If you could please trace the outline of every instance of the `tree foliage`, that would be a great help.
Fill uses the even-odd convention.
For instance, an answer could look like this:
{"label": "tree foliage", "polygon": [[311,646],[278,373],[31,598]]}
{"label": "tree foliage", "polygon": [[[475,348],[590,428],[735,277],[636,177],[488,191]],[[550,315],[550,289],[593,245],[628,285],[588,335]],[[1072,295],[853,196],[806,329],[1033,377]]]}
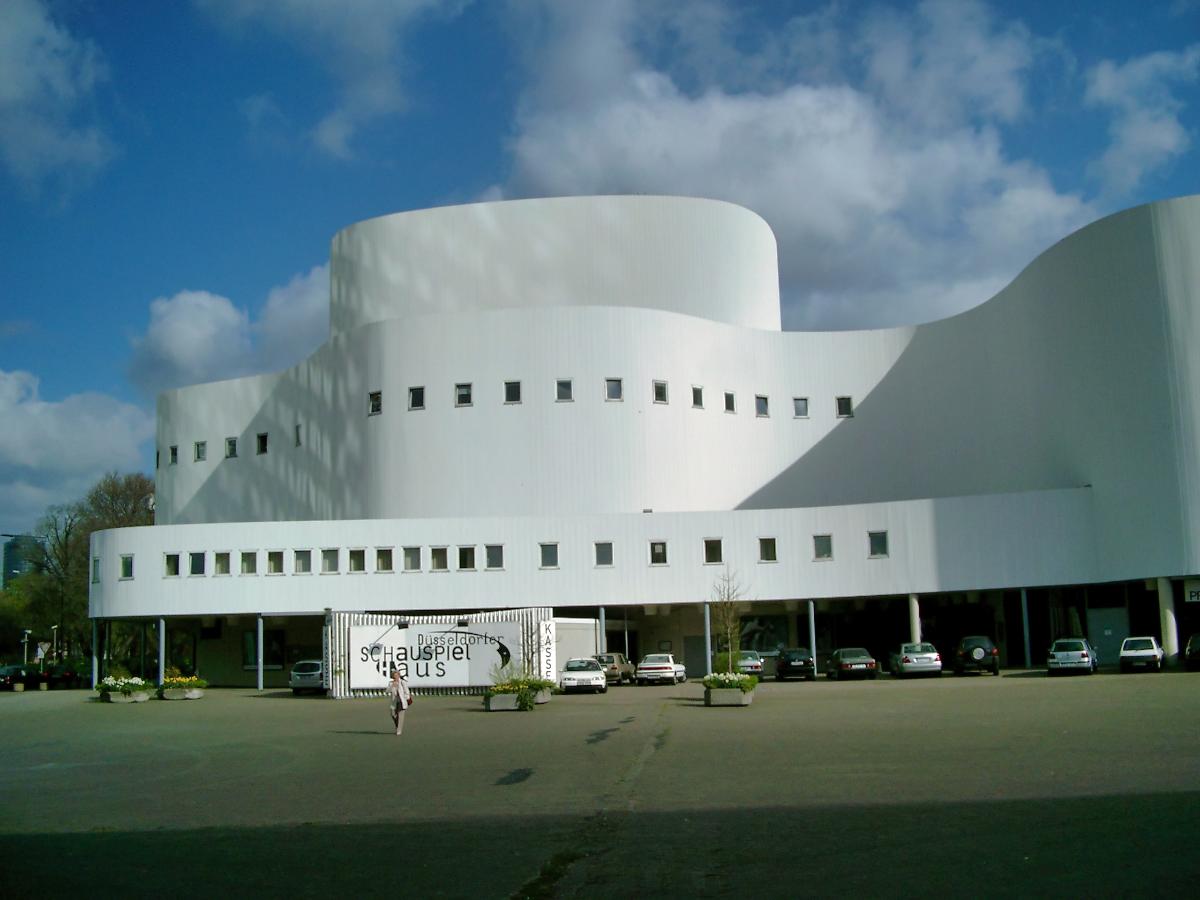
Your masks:
{"label": "tree foliage", "polygon": [[741,620],[739,605],[744,596],[745,591],[736,574],[726,567],[724,571],[714,582],[710,607],[712,620],[718,636],[718,644],[725,647],[726,672],[733,672],[740,642]]}

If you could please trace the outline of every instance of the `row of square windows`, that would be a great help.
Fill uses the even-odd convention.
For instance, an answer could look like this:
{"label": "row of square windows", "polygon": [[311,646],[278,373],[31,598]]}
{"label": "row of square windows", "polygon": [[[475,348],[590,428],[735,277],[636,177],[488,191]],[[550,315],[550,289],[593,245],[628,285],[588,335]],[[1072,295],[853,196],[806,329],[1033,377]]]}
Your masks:
{"label": "row of square windows", "polygon": [[[429,572],[450,571],[451,549],[456,550],[458,571],[477,571],[477,548],[474,544],[455,547],[429,546]],[[172,552],[164,554],[164,577],[177,577],[185,573],[192,576],[208,575],[208,551]],[[230,575],[236,557],[241,575],[259,575],[259,551],[217,551],[212,553],[212,575]],[[424,571],[424,548],[420,546],[401,547],[403,572]],[[319,551],[321,574],[341,573],[341,548],[326,548]],[[559,545],[556,541],[539,543],[539,568],[559,569]],[[884,531],[868,532],[868,557],[883,558],[888,556],[888,533]],[[503,570],[505,545],[486,544],[483,556],[484,570]],[[817,561],[833,560],[833,536],[829,534],[813,535],[813,557]],[[724,564],[723,538],[703,539],[704,564]],[[313,570],[313,549],[292,550],[292,574],[311,574]],[[614,544],[610,540],[593,543],[595,567],[614,567]],[[776,537],[758,537],[758,560],[761,564],[778,562]],[[668,542],[656,540],[648,544],[648,559],[651,566],[668,565]],[[375,573],[390,573],[394,571],[393,547],[375,549]],[[268,550],[266,554],[266,575],[284,575],[284,550]],[[363,548],[348,549],[348,572],[366,573],[367,551]],[[134,555],[120,556],[120,578],[126,580],[134,578]],[[99,557],[92,559],[92,582],[100,581],[100,561]]]}
{"label": "row of square windows", "polygon": [[[457,383],[454,388],[455,407],[468,407],[473,405],[473,383]],[[607,378],[605,382],[605,401],[619,402],[624,400],[623,378]],[[504,403],[510,405],[522,403],[522,382],[507,380],[504,384]],[[425,409],[425,386],[415,386],[408,389],[408,410],[415,411]],[[556,383],[556,402],[573,402],[573,380],[560,378]],[[667,381],[652,381],[652,401],[658,404],[669,404],[669,389]],[[383,391],[373,391],[368,393],[367,416],[383,415]],[[849,396],[837,396],[835,400],[836,415],[840,418],[853,417],[853,399]],[[805,397],[792,397],[793,418],[809,418],[809,399]],[[761,418],[770,417],[770,401],[768,395],[755,395],[755,416]],[[193,445],[193,461],[207,461],[207,441],[196,441]],[[737,414],[736,393],[727,390],[724,394],[724,412]],[[238,454],[238,438],[228,436],[225,440],[225,458],[236,458]],[[704,387],[692,386],[692,408],[704,409]],[[264,432],[256,435],[256,455],[268,453],[269,434]],[[172,466],[179,462],[178,445],[168,447],[168,461]],[[295,424],[294,443],[298,448],[302,443],[302,425]],[[156,451],[156,469],[162,464],[159,455]]]}

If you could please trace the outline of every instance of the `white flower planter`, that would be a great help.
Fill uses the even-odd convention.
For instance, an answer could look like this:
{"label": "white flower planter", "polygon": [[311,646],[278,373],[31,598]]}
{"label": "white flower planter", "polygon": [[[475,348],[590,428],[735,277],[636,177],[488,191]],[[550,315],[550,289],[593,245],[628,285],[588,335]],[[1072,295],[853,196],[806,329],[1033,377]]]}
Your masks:
{"label": "white flower planter", "polygon": [[743,692],[740,688],[705,688],[705,706],[748,706],[753,702],[754,691]]}
{"label": "white flower planter", "polygon": [[150,696],[149,692],[143,691],[138,691],[128,694],[124,694],[116,691],[100,695],[102,702],[115,703],[138,703],[147,701]]}
{"label": "white flower planter", "polygon": [[487,698],[487,711],[514,711],[518,710],[518,695],[514,694],[497,694]]}

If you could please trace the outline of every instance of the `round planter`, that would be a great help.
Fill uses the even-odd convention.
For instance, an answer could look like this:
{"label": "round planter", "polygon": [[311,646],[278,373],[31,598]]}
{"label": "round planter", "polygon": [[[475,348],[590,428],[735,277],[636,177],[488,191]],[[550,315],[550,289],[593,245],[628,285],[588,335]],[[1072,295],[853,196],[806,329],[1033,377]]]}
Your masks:
{"label": "round planter", "polygon": [[13,684],[13,692],[24,692],[26,686],[22,683],[18,682]]}
{"label": "round planter", "polygon": [[43,681],[39,683],[38,687],[40,691],[47,691],[49,688],[48,682]]}
{"label": "round planter", "polygon": [[518,711],[518,696],[515,694],[497,694],[490,697],[486,698],[486,709],[489,711]]}
{"label": "round planter", "polygon": [[118,704],[125,704],[137,702],[134,694],[123,694],[118,692],[101,693],[100,698],[102,702]]}
{"label": "round planter", "polygon": [[548,703],[551,696],[551,691],[547,688],[542,690],[538,691],[535,697],[535,704],[541,704]]}
{"label": "round planter", "polygon": [[743,692],[740,688],[705,688],[705,706],[748,706],[753,702],[754,691]]}
{"label": "round planter", "polygon": [[187,688],[185,691],[187,700],[194,700],[202,698],[204,695],[204,690],[200,688]]}
{"label": "round planter", "polygon": [[188,689],[184,688],[164,688],[160,695],[162,700],[183,700],[188,699]]}

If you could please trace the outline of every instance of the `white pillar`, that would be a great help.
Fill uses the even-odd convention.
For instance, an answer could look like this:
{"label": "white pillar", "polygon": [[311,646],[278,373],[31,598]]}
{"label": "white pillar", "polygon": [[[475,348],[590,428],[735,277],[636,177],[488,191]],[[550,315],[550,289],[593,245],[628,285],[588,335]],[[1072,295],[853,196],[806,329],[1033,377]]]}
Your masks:
{"label": "white pillar", "polygon": [[606,627],[606,614],[604,606],[599,606],[599,642],[598,653],[607,653]]}
{"label": "white pillar", "polygon": [[816,639],[815,630],[815,601],[810,599],[808,602],[808,624],[810,653],[813,660],[814,677],[817,673]]}
{"label": "white pillar", "polygon": [[712,648],[711,633],[710,604],[706,601],[703,605],[704,613],[704,620],[705,642],[706,649],[705,656],[705,676],[712,674]]}
{"label": "white pillar", "polygon": [[1160,619],[1163,648],[1166,662],[1175,662],[1179,653],[1179,643],[1176,617],[1174,608],[1173,593],[1171,582],[1169,578],[1157,578],[1157,585],[1160,613]]}
{"label": "white pillar", "polygon": [[919,598],[917,594],[909,594],[908,599],[910,634],[910,641],[913,643],[919,643],[922,639],[920,616]]}
{"label": "white pillar", "polygon": [[98,620],[94,619],[92,621],[92,688],[94,689],[98,686],[99,680],[99,633]]}
{"label": "white pillar", "polygon": [[166,642],[166,634],[165,617],[160,617],[158,621],[158,682],[161,686],[164,680],[165,676]]}
{"label": "white pillar", "polygon": [[1023,634],[1023,644],[1025,664],[1025,668],[1032,668],[1031,645],[1030,639],[1029,620],[1027,596],[1027,589],[1021,588],[1021,603]]}
{"label": "white pillar", "polygon": [[263,617],[260,613],[256,618],[257,629],[257,638],[256,642],[257,652],[257,688],[260,692],[264,690],[264,621]]}

